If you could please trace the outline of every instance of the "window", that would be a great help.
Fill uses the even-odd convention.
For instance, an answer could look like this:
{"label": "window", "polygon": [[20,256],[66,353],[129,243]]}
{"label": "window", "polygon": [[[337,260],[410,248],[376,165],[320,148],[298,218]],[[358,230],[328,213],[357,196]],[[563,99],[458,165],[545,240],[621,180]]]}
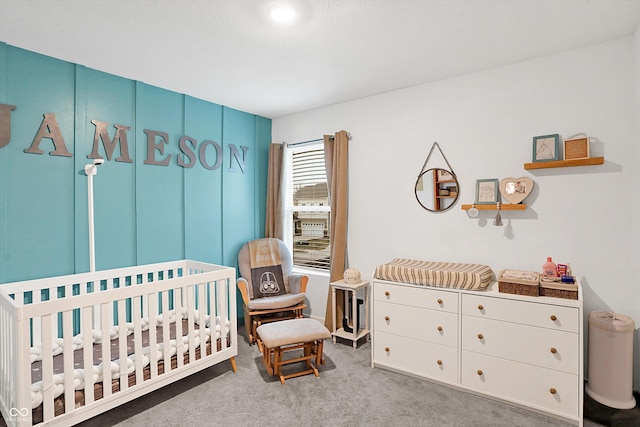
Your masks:
{"label": "window", "polygon": [[324,149],[322,143],[291,149],[288,158],[287,179],[288,185],[287,208],[285,232],[288,238],[287,243],[292,250],[294,265],[329,270],[330,266],[329,260],[330,256],[329,244],[330,230],[330,205],[325,166]]}

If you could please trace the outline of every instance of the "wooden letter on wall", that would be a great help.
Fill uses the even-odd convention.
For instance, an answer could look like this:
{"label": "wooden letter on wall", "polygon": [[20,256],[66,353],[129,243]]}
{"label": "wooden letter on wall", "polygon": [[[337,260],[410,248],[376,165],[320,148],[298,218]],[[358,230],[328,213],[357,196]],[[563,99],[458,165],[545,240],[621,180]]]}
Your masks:
{"label": "wooden letter on wall", "polygon": [[39,147],[42,138],[48,138],[52,140],[55,150],[50,152],[49,155],[58,156],[71,157],[72,155],[67,149],[64,140],[54,113],[45,113],[44,118],[36,135],[30,147],[24,150],[25,153],[39,154],[43,154],[43,152]]}
{"label": "wooden letter on wall", "polygon": [[131,127],[115,124],[113,125],[116,129],[116,133],[112,141],[110,140],[107,128],[109,123],[96,120],[91,120],[91,123],[95,125],[96,129],[95,129],[92,152],[86,157],[92,159],[97,159],[102,158],[98,151],[99,141],[102,141],[107,159],[111,160],[116,145],[119,144],[120,148],[121,156],[115,159],[117,161],[131,163],[133,162],[129,155],[127,132]]}
{"label": "wooden letter on wall", "polygon": [[9,144],[11,136],[11,119],[10,112],[16,109],[16,107],[12,105],[2,104],[0,102],[0,148],[5,146]]}
{"label": "wooden letter on wall", "polygon": [[[165,159],[161,161],[157,161],[155,158],[155,151],[158,150],[162,156],[164,153],[164,144],[168,144],[168,140],[169,136],[168,133],[155,131],[154,130],[144,129],[143,131],[147,136],[147,159],[142,163],[147,164],[165,166],[169,165],[172,156],[168,155]],[[156,143],[156,136],[160,136],[162,142]]]}

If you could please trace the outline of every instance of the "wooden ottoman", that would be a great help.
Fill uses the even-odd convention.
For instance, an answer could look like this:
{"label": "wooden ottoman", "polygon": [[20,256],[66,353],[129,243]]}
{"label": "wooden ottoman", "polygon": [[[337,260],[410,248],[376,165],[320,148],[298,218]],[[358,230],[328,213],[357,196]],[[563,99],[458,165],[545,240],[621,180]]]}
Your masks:
{"label": "wooden ottoman", "polygon": [[[307,318],[280,321],[261,325],[256,330],[259,347],[262,351],[263,361],[269,375],[279,376],[280,381],[283,385],[286,379],[313,373],[317,378],[319,374],[316,365],[324,365],[323,352],[323,340],[331,337],[329,330],[316,320]],[[306,370],[283,375],[281,366],[297,362],[305,362]],[[289,359],[284,359],[284,352],[303,348],[303,356]],[[315,359],[315,365],[311,362]]]}

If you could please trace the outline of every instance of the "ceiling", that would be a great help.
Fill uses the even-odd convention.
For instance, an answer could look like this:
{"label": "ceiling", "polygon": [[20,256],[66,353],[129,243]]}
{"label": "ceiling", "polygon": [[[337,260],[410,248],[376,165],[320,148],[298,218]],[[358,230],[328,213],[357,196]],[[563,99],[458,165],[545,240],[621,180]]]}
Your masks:
{"label": "ceiling", "polygon": [[[0,40],[8,44],[245,111],[271,118],[530,59],[634,34],[640,23],[640,0],[107,0],[0,0]],[[298,19],[287,25],[273,23],[267,14],[272,3],[286,1],[294,6]]]}

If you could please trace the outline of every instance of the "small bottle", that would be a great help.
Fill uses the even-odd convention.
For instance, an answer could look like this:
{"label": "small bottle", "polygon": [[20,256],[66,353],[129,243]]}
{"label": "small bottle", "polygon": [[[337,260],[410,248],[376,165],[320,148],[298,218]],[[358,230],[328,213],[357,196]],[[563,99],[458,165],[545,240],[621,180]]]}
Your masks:
{"label": "small bottle", "polygon": [[543,265],[543,276],[548,277],[558,277],[557,269],[557,265],[552,261],[552,257],[547,257],[547,261]]}

